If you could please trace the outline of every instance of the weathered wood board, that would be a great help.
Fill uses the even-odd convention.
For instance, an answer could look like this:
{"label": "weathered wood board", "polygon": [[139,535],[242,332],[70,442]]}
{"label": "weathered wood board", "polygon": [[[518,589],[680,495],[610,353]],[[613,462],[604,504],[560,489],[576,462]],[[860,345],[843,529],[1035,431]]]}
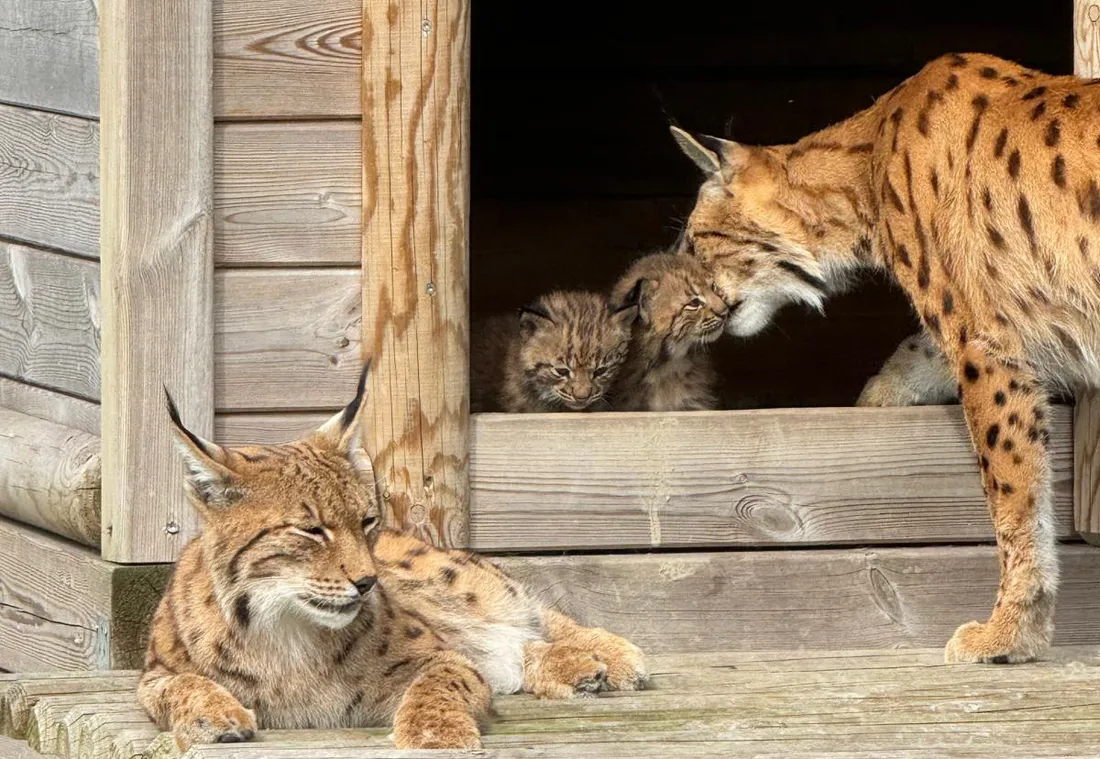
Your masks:
{"label": "weathered wood board", "polygon": [[88,546],[98,547],[100,540],[100,442],[97,436],[0,407],[0,515],[71,539]]}
{"label": "weathered wood board", "polygon": [[[475,416],[471,441],[471,545],[481,551],[674,546],[869,543],[918,543],[993,540],[975,456],[959,406],[910,408],[786,409],[675,414],[486,414]],[[1072,536],[1073,445],[1069,410],[1060,406],[1053,415],[1056,442],[1052,447],[1059,535]]]}
{"label": "weathered wood board", "polygon": [[134,667],[143,661],[146,626],[167,581],[168,567],[162,565],[122,566],[102,561],[97,552],[0,517],[0,668],[13,671],[83,670]]}
{"label": "weathered wood board", "polygon": [[84,400],[1,376],[0,377],[0,408],[5,408],[86,432],[98,437],[100,428],[100,411],[98,403]]}
{"label": "weathered wood board", "polygon": [[99,267],[94,263],[22,245],[0,241],[0,373],[34,384],[55,389],[86,399],[98,399],[100,394],[99,352],[100,348]]}
{"label": "weathered wood board", "polygon": [[99,83],[97,46],[98,38],[98,3],[85,0],[34,0],[30,2],[11,1],[0,3],[0,59],[4,67],[0,82],[0,102],[92,118],[98,114]]}
{"label": "weathered wood board", "polygon": [[0,105],[0,236],[72,252],[85,256],[97,256],[99,248],[99,128],[95,122],[64,115]]}

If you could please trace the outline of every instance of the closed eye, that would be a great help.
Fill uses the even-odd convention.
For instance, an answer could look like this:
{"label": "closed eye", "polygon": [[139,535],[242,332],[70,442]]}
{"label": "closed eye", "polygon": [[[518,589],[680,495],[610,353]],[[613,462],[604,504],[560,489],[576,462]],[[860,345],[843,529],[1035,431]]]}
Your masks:
{"label": "closed eye", "polygon": [[556,366],[551,368],[551,373],[555,376],[561,378],[567,378],[571,375],[571,371],[569,367],[563,366]]}
{"label": "closed eye", "polygon": [[605,374],[609,369],[605,366],[598,366],[592,373],[592,377],[599,377]]}
{"label": "closed eye", "polygon": [[692,310],[697,310],[701,308],[705,305],[705,301],[701,298],[697,296],[695,296],[685,305],[685,309]]}
{"label": "closed eye", "polygon": [[317,525],[311,525],[309,526],[292,528],[290,531],[319,543],[324,543],[328,536],[327,532],[323,526]]}
{"label": "closed eye", "polygon": [[368,534],[377,527],[380,521],[378,516],[367,516],[362,521],[363,532]]}

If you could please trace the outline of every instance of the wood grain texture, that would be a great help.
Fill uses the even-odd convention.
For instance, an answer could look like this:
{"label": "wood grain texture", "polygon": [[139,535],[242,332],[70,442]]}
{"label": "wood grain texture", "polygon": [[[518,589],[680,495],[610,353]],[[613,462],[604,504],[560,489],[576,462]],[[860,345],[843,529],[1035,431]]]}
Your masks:
{"label": "wood grain texture", "polygon": [[436,545],[461,546],[468,542],[468,426],[469,328],[468,281],[470,3],[466,0],[433,0],[423,5],[364,0],[363,125],[363,354],[373,362],[366,412],[366,445],[383,486],[382,495],[387,524],[411,528]]}
{"label": "wood grain texture", "polygon": [[207,437],[213,431],[213,223],[212,0],[202,0],[165,6],[134,0],[107,0],[103,5],[101,39],[102,211],[103,341],[102,345],[103,417],[103,556],[121,562],[172,561],[195,529],[195,518],[179,484],[179,466],[164,409],[163,387],[170,389],[190,430]]}
{"label": "wood grain texture", "polygon": [[89,399],[99,399],[100,300],[99,271],[94,263],[17,244],[0,241],[0,374]]}
{"label": "wood grain texture", "polygon": [[[224,124],[217,127],[215,145],[215,261],[222,265],[279,265],[360,264],[361,177],[361,123],[357,120],[344,122],[257,124]],[[295,6],[314,13],[318,4],[299,4]],[[294,102],[280,97],[275,103]]]}
{"label": "wood grain texture", "polygon": [[0,61],[4,62],[5,73],[0,79],[0,102],[93,118],[98,115],[98,4],[87,0],[35,0],[28,2],[10,0],[0,4]]}
{"label": "wood grain texture", "polygon": [[318,427],[330,418],[339,409],[335,407],[326,412],[274,413],[252,413],[244,414],[220,413],[215,418],[215,441],[224,445],[239,445],[278,444],[297,440]]}
{"label": "wood grain texture", "polygon": [[100,538],[100,442],[97,436],[0,407],[0,514],[93,547],[98,547]]}
{"label": "wood grain texture", "polygon": [[[788,409],[693,413],[476,415],[471,432],[471,546],[480,551],[731,545],[895,544],[993,540],[977,465],[959,406],[877,409]],[[1052,415],[1053,478],[1059,535],[1072,536],[1073,443],[1069,409],[1058,407]]]}
{"label": "wood grain texture", "polygon": [[0,408],[5,408],[79,430],[98,437],[100,430],[100,409],[98,403],[83,400],[0,376]]}
{"label": "wood grain texture", "polygon": [[75,671],[74,672],[32,673],[20,673],[6,691],[0,710],[0,730],[9,737],[25,738],[34,721],[34,710],[43,698],[57,698],[61,699],[109,697],[117,693],[136,690],[139,673],[132,671],[104,672]]}
{"label": "wood grain texture", "polygon": [[[651,653],[673,652],[942,646],[960,623],[985,618],[997,586],[998,564],[993,546],[907,548],[666,554],[660,555],[604,555],[513,558],[499,562],[544,599],[586,624],[606,627],[626,636]],[[1064,645],[1095,643],[1100,600],[1094,589],[1100,578],[1100,553],[1088,546],[1072,545],[1060,548],[1063,568],[1056,623],[1055,642]]]}
{"label": "wood grain texture", "polygon": [[[1074,456],[1074,504],[1075,528],[1086,541],[1100,546],[1100,450],[1097,445],[1100,440],[1100,395],[1095,391],[1085,391],[1078,394],[1074,418],[1075,449]],[[1100,77],[1100,4],[1092,0],[1074,0],[1074,74],[1086,78]]]}
{"label": "wood grain texture", "polygon": [[123,566],[101,560],[97,552],[0,517],[0,668],[20,672],[122,668],[140,666],[148,622],[165,587],[169,567],[163,565]]}
{"label": "wood grain texture", "polygon": [[266,0],[260,7],[249,0],[214,0],[215,111],[218,118],[287,118],[359,115],[360,109],[359,92],[362,30],[361,19],[361,0],[316,0],[307,4],[290,0]]}
{"label": "wood grain texture", "polygon": [[215,399],[218,410],[241,410],[337,408],[351,401],[360,370],[361,291],[359,269],[297,270],[218,271],[215,280]]}
{"label": "wood grain texture", "polygon": [[95,122],[69,116],[0,105],[0,236],[65,250],[86,256],[96,256],[99,249],[98,183],[99,179],[99,129]]}

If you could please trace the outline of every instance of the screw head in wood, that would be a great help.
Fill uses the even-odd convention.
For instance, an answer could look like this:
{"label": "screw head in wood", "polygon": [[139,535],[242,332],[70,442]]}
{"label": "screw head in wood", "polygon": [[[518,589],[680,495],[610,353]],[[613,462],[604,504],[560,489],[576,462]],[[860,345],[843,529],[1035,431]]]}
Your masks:
{"label": "screw head in wood", "polygon": [[1097,4],[1093,4],[1089,6],[1087,13],[1089,20],[1095,24],[1100,19],[1100,8]]}
{"label": "screw head in wood", "polygon": [[423,19],[421,25],[421,31],[423,36],[426,36],[430,34],[432,30],[432,22],[428,19]]}
{"label": "screw head in wood", "polygon": [[426,291],[427,295],[431,297],[435,295],[436,291],[436,287],[433,281],[429,281],[426,286]]}
{"label": "screw head in wood", "polygon": [[178,522],[174,520],[169,520],[164,528],[164,532],[171,535],[179,534],[180,528]]}

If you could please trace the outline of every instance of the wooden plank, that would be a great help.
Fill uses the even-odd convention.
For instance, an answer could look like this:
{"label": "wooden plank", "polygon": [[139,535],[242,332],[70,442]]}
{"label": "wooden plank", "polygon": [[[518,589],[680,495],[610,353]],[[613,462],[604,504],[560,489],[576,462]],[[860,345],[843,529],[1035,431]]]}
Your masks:
{"label": "wooden plank", "polygon": [[148,622],[163,591],[170,568],[164,565],[124,566],[102,561],[97,552],[5,519],[0,519],[0,668],[22,672],[139,667],[144,655],[144,644]]}
{"label": "wooden plank", "polygon": [[0,375],[0,408],[5,408],[86,432],[98,437],[100,428],[100,410],[98,404],[20,382]]}
{"label": "wooden plank", "polygon": [[299,439],[318,427],[330,418],[338,409],[334,407],[326,412],[314,412],[271,414],[218,414],[215,419],[215,441],[225,445],[279,444]]}
{"label": "wooden plank", "polygon": [[[678,651],[910,647],[941,647],[961,622],[983,618],[997,586],[997,560],[993,546],[909,548],[583,556],[509,558],[500,562],[544,599],[589,625],[603,626],[626,636],[651,653]],[[1061,645],[1093,644],[1100,603],[1093,588],[1100,577],[1100,556],[1088,546],[1070,545],[1061,547],[1063,578],[1059,598],[1055,639]]]}
{"label": "wooden plank", "polygon": [[5,74],[0,80],[0,102],[93,118],[98,114],[98,4],[84,0],[35,0],[31,2],[12,1],[0,4],[0,61],[4,61]]}
{"label": "wooden plank", "polygon": [[[217,128],[215,146],[215,259],[217,264],[239,266],[243,265],[360,264],[361,181],[361,123],[357,120],[344,122],[257,124],[224,124]],[[294,6],[310,14],[322,12],[324,3],[298,4]],[[279,105],[298,102],[293,98],[280,98],[269,101]],[[250,8],[249,18],[267,17],[269,4],[260,15]],[[248,88],[249,93],[260,95],[271,92],[267,89]]]}
{"label": "wooden plank", "polygon": [[360,0],[317,0],[308,4],[286,0],[267,0],[260,9],[248,0],[217,0],[214,4],[214,76],[215,112],[219,118],[287,118],[358,115],[360,111],[359,92],[362,29]]}
{"label": "wooden plank", "polygon": [[411,528],[437,545],[460,546],[468,543],[468,281],[470,1],[439,0],[424,7],[411,3],[388,4],[374,0],[363,0],[364,38],[371,40],[363,60],[363,339],[365,355],[373,361],[366,417],[367,449],[385,486],[382,495],[387,524]]}
{"label": "wooden plank", "polygon": [[103,557],[122,562],[171,561],[195,531],[195,517],[179,485],[179,468],[165,412],[162,386],[170,389],[190,430],[207,437],[213,431],[213,223],[212,0],[196,0],[165,8],[139,0],[111,0],[103,6],[101,33],[102,190],[103,394]]}
{"label": "wooden plank", "polygon": [[0,736],[0,755],[8,759],[41,759],[41,755],[29,748],[24,742]]}
{"label": "wooden plank", "polygon": [[[1100,395],[1095,391],[1078,392],[1074,418],[1075,441],[1074,464],[1074,505],[1075,527],[1082,538],[1093,544],[1100,545],[1100,447]],[[1100,4],[1092,0],[1074,0],[1074,72],[1077,76],[1091,78],[1100,76]]]}
{"label": "wooden plank", "polygon": [[79,695],[83,698],[91,699],[101,695],[124,692],[132,694],[136,688],[139,675],[136,671],[98,673],[92,676],[85,676],[81,673],[66,673],[62,676],[47,678],[32,676],[18,679],[9,688],[5,698],[5,711],[0,716],[4,733],[11,737],[24,738],[34,719],[33,710],[41,698],[50,696],[61,697]]}
{"label": "wooden plank", "polygon": [[98,547],[100,540],[100,442],[97,436],[0,407],[0,514],[93,547]]}
{"label": "wooden plank", "polygon": [[65,250],[87,256],[97,255],[99,246],[98,182],[99,170],[99,131],[95,122],[64,115],[0,105],[0,236]]}
{"label": "wooden plank", "polygon": [[296,270],[220,270],[215,279],[215,399],[218,410],[323,409],[340,407],[353,397],[360,370],[361,287],[359,269]]}
{"label": "wooden plank", "polygon": [[99,273],[96,264],[70,257],[0,240],[0,373],[87,399],[99,398]]}
{"label": "wooden plank", "polygon": [[69,748],[70,729],[82,718],[92,714],[116,713],[120,712],[144,715],[136,699],[136,687],[132,686],[126,690],[115,692],[101,692],[39,697],[31,712],[25,738],[30,747],[43,754],[67,756],[76,756]]}
{"label": "wooden plank", "polygon": [[[908,543],[992,541],[993,535],[966,426],[958,406],[899,408],[788,409],[693,413],[477,415],[471,434],[471,545],[481,551],[668,546]],[[1052,415],[1054,490],[1059,535],[1072,536],[1072,437],[1068,410],[1058,406]]]}

